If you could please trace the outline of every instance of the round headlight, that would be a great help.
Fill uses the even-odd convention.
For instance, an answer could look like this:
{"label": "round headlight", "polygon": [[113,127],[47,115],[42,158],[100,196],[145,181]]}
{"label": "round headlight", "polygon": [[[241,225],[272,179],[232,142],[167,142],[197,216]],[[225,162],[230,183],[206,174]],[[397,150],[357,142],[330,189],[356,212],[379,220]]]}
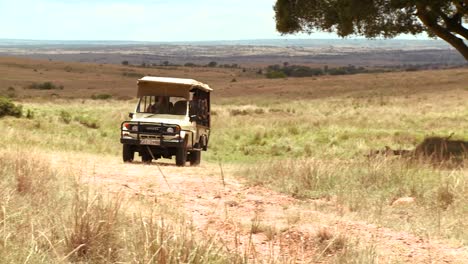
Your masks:
{"label": "round headlight", "polygon": [[134,127],[133,125],[131,130],[134,131],[138,131],[138,125],[134,125]]}
{"label": "round headlight", "polygon": [[168,129],[167,127],[167,133],[174,133],[174,128],[173,127],[169,127]]}

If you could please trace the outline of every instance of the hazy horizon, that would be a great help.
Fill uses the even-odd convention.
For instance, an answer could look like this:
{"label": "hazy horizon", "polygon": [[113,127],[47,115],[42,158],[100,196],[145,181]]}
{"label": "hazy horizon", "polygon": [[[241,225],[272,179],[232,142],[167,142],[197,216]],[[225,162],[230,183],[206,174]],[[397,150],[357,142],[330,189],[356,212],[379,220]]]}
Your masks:
{"label": "hazy horizon", "polygon": [[44,39],[22,39],[0,38],[0,45],[4,46],[11,45],[13,46],[18,45],[88,45],[173,45],[282,45],[318,45],[331,44],[335,45],[340,44],[356,44],[371,43],[384,45],[389,45],[397,43],[402,45],[406,42],[411,43],[417,43],[440,46],[450,46],[445,42],[438,39],[406,39],[402,38],[384,39],[349,38],[293,38],[289,39],[283,38],[259,39],[217,40],[204,40],[182,41],[145,41],[123,40],[68,40],[52,39],[48,40]]}
{"label": "hazy horizon", "polygon": [[[273,6],[276,0],[225,0],[221,1],[209,0],[181,0],[177,1],[159,0],[72,0],[68,1],[52,0],[0,0],[0,22],[3,26],[0,38],[26,40],[95,41],[131,41],[154,42],[230,41],[264,39],[340,39],[335,33],[318,32],[311,34],[281,35],[276,31]],[[426,35],[410,36],[412,35],[400,36],[401,39],[427,39]]]}

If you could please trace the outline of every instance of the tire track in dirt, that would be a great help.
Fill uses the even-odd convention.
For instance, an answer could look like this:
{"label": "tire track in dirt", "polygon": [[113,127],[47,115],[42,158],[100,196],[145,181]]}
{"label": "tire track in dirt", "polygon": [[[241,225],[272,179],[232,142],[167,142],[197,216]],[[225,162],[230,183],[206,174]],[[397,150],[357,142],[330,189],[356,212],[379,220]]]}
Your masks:
{"label": "tire track in dirt", "polygon": [[[219,166],[205,163],[198,167],[179,168],[171,164],[155,163],[148,165],[139,163],[125,164],[115,157],[103,157],[81,154],[77,157],[55,158],[54,165],[61,167],[65,164],[81,174],[82,180],[104,187],[111,192],[124,192],[131,195],[140,195],[157,198],[169,194],[183,205],[182,211],[186,213],[200,233],[215,236],[222,242],[228,251],[246,255],[250,259],[261,263],[280,262],[321,263],[329,261],[334,253],[317,244],[318,233],[322,230],[331,230],[332,234],[341,234],[348,238],[356,239],[363,246],[374,246],[380,263],[396,262],[413,263],[466,263],[468,253],[466,247],[455,247],[442,242],[423,239],[405,232],[399,232],[362,222],[345,220],[336,214],[314,211],[312,205],[304,208],[304,202],[262,187],[247,187],[237,180],[230,177],[222,180]],[[234,168],[225,168],[228,176]]]}

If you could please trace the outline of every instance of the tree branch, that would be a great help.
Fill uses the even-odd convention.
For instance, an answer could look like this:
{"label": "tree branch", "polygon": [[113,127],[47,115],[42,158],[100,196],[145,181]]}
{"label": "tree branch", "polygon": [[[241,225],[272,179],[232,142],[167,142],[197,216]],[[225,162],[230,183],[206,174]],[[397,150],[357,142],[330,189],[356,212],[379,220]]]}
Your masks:
{"label": "tree branch", "polygon": [[[429,12],[431,12],[426,9],[426,5],[422,4],[417,4],[417,15],[421,22],[431,30],[438,36],[450,44],[461,53],[464,58],[468,61],[468,46],[464,42],[464,41],[453,34],[447,29],[439,25],[436,20]],[[463,31],[460,32],[464,33]]]}
{"label": "tree branch", "polygon": [[457,12],[451,17],[450,17],[443,12],[443,11],[438,8],[439,9],[434,9],[434,12],[438,15],[444,20],[446,27],[448,31],[456,33],[462,36],[467,40],[468,40],[468,29],[464,28],[462,22],[462,16],[463,15],[458,12]]}

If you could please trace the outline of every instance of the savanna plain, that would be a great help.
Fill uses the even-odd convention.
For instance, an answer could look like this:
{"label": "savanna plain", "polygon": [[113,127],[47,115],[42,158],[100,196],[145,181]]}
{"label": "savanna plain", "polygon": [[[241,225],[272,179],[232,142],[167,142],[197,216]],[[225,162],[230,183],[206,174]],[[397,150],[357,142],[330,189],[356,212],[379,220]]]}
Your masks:
{"label": "savanna plain", "polygon": [[[468,258],[468,174],[466,157],[436,162],[423,159],[412,159],[377,151],[386,148],[412,150],[427,137],[438,136],[468,141],[468,68],[410,72],[397,72],[299,78],[266,79],[256,68],[236,69],[197,67],[136,67],[120,65],[91,64],[4,57],[0,59],[0,93],[2,106],[10,102],[22,107],[20,115],[0,117],[0,263],[432,263],[465,263]],[[175,167],[169,159],[146,164],[136,161],[130,164],[121,162],[120,125],[134,109],[137,79],[145,75],[191,78],[208,83],[214,89],[212,105],[212,130],[208,152],[202,152],[202,164],[197,167]]]}

